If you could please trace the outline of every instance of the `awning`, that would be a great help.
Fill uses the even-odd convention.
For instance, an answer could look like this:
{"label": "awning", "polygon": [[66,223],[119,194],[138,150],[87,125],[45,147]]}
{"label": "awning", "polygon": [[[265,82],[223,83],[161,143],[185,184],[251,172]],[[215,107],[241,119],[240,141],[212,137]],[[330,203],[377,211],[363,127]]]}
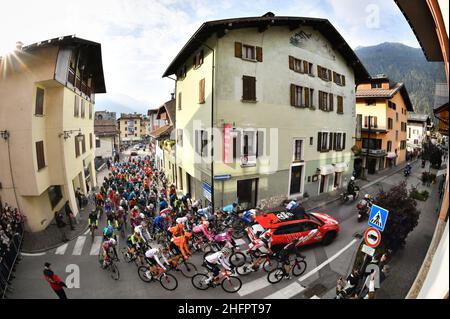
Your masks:
{"label": "awning", "polygon": [[335,172],[344,172],[348,167],[347,163],[343,162],[341,163],[334,164],[335,170]]}
{"label": "awning", "polygon": [[320,167],[320,174],[323,175],[327,175],[331,174],[335,172],[335,167],[333,165],[329,164],[325,165]]}
{"label": "awning", "polygon": [[387,158],[391,159],[396,157],[396,153],[394,152],[388,152],[387,157]]}

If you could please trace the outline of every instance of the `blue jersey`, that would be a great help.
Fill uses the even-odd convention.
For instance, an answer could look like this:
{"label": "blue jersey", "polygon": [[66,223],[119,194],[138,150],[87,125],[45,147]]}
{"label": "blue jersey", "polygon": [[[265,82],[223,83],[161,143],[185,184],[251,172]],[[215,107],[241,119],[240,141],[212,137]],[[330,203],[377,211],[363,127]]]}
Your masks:
{"label": "blue jersey", "polygon": [[167,208],[168,207],[168,203],[164,200],[162,200],[161,202],[160,200],[159,206],[160,204],[160,209],[162,210]]}
{"label": "blue jersey", "polygon": [[155,217],[153,221],[153,225],[156,229],[161,230],[167,230],[167,226],[165,222],[164,217],[160,216]]}
{"label": "blue jersey", "polygon": [[229,213],[233,212],[235,208],[233,204],[229,204],[231,205],[228,205],[224,207],[223,206],[223,211],[227,213]]}
{"label": "blue jersey", "polygon": [[247,210],[249,211],[245,211],[242,218],[243,221],[249,223],[253,222],[252,214],[253,216],[254,214],[254,210]]}

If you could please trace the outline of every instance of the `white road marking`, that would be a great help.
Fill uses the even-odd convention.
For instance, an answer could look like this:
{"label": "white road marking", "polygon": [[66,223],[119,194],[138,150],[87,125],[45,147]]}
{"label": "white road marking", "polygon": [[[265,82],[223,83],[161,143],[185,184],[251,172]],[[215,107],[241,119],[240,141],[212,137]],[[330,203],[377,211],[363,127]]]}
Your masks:
{"label": "white road marking", "polygon": [[86,240],[86,236],[79,236],[77,239],[72,255],[81,255],[82,250],[85,242]]}
{"label": "white road marking", "polygon": [[83,235],[88,235],[88,234],[90,231],[89,227]]}
{"label": "white road marking", "polygon": [[310,298],[311,299],[322,299],[316,295],[315,295]]}
{"label": "white road marking", "polygon": [[68,243],[66,243],[62,245],[57,248],[55,252],[56,255],[64,255],[65,252],[68,246]]}
{"label": "white road marking", "polygon": [[349,244],[339,251],[334,255],[330,258],[325,261],[321,264],[299,279],[297,280],[300,282],[308,278],[330,263],[338,257],[345,251],[358,241],[357,239],[353,239]]}
{"label": "white road marking", "polygon": [[245,240],[241,239],[236,239],[235,241],[238,246],[240,246],[246,244]]}
{"label": "white road marking", "polygon": [[35,256],[42,256],[46,254],[46,252],[38,253],[27,253],[21,252],[21,255],[24,256],[34,257]]}
{"label": "white road marking", "polygon": [[241,288],[238,292],[239,296],[244,296],[252,293],[271,285],[268,281],[267,279],[267,275],[265,275],[265,276],[247,283],[243,284]]}
{"label": "white road marking", "polygon": [[101,246],[103,237],[101,236],[95,236],[94,241],[91,247],[90,255],[98,255],[100,251]]}
{"label": "white road marking", "polygon": [[264,298],[265,299],[287,299],[291,298],[305,290],[306,289],[297,282],[293,282],[293,283]]}

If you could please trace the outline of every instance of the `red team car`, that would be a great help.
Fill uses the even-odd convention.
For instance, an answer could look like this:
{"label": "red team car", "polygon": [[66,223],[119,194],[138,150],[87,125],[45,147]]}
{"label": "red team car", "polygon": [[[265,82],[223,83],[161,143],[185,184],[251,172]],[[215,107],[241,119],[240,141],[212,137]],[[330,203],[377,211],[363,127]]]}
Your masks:
{"label": "red team car", "polygon": [[331,243],[339,232],[339,225],[337,220],[330,216],[324,213],[306,213],[302,219],[295,219],[294,215],[289,212],[282,211],[273,213],[266,213],[256,217],[257,224],[251,227],[249,237],[257,236],[263,232],[270,232],[272,236],[271,245],[272,249],[276,251],[283,246],[291,242],[295,239],[302,238],[300,242],[299,246],[307,245],[320,242],[325,245]]}

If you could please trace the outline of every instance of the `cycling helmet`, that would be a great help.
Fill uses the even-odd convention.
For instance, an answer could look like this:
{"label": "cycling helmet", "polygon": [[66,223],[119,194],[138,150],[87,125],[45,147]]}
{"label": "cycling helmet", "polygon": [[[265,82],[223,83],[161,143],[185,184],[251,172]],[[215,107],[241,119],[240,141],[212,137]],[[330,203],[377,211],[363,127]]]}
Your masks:
{"label": "cycling helmet", "polygon": [[108,225],[107,229],[111,231],[113,231],[113,226],[112,225]]}
{"label": "cycling helmet", "polygon": [[369,199],[372,197],[368,194],[365,194],[365,199]]}
{"label": "cycling helmet", "polygon": [[134,209],[137,210],[138,210],[138,206],[134,206]]}
{"label": "cycling helmet", "polygon": [[112,237],[109,241],[110,244],[112,245],[116,245],[116,240],[113,238]]}
{"label": "cycling helmet", "polygon": [[140,229],[137,225],[134,229],[134,233],[138,234],[139,232],[140,234]]}
{"label": "cycling helmet", "polygon": [[209,227],[209,221],[205,220],[204,222],[203,220],[203,225],[207,227]]}
{"label": "cycling helmet", "polygon": [[231,255],[231,250],[228,248],[223,248],[225,249],[221,249],[223,250],[221,251],[224,256],[227,257]]}
{"label": "cycling helmet", "polygon": [[142,213],[139,214],[141,215],[139,215],[141,219],[144,219],[145,217],[146,216]]}
{"label": "cycling helmet", "polygon": [[355,179],[354,175],[353,177],[352,175],[351,180],[354,181]]}

